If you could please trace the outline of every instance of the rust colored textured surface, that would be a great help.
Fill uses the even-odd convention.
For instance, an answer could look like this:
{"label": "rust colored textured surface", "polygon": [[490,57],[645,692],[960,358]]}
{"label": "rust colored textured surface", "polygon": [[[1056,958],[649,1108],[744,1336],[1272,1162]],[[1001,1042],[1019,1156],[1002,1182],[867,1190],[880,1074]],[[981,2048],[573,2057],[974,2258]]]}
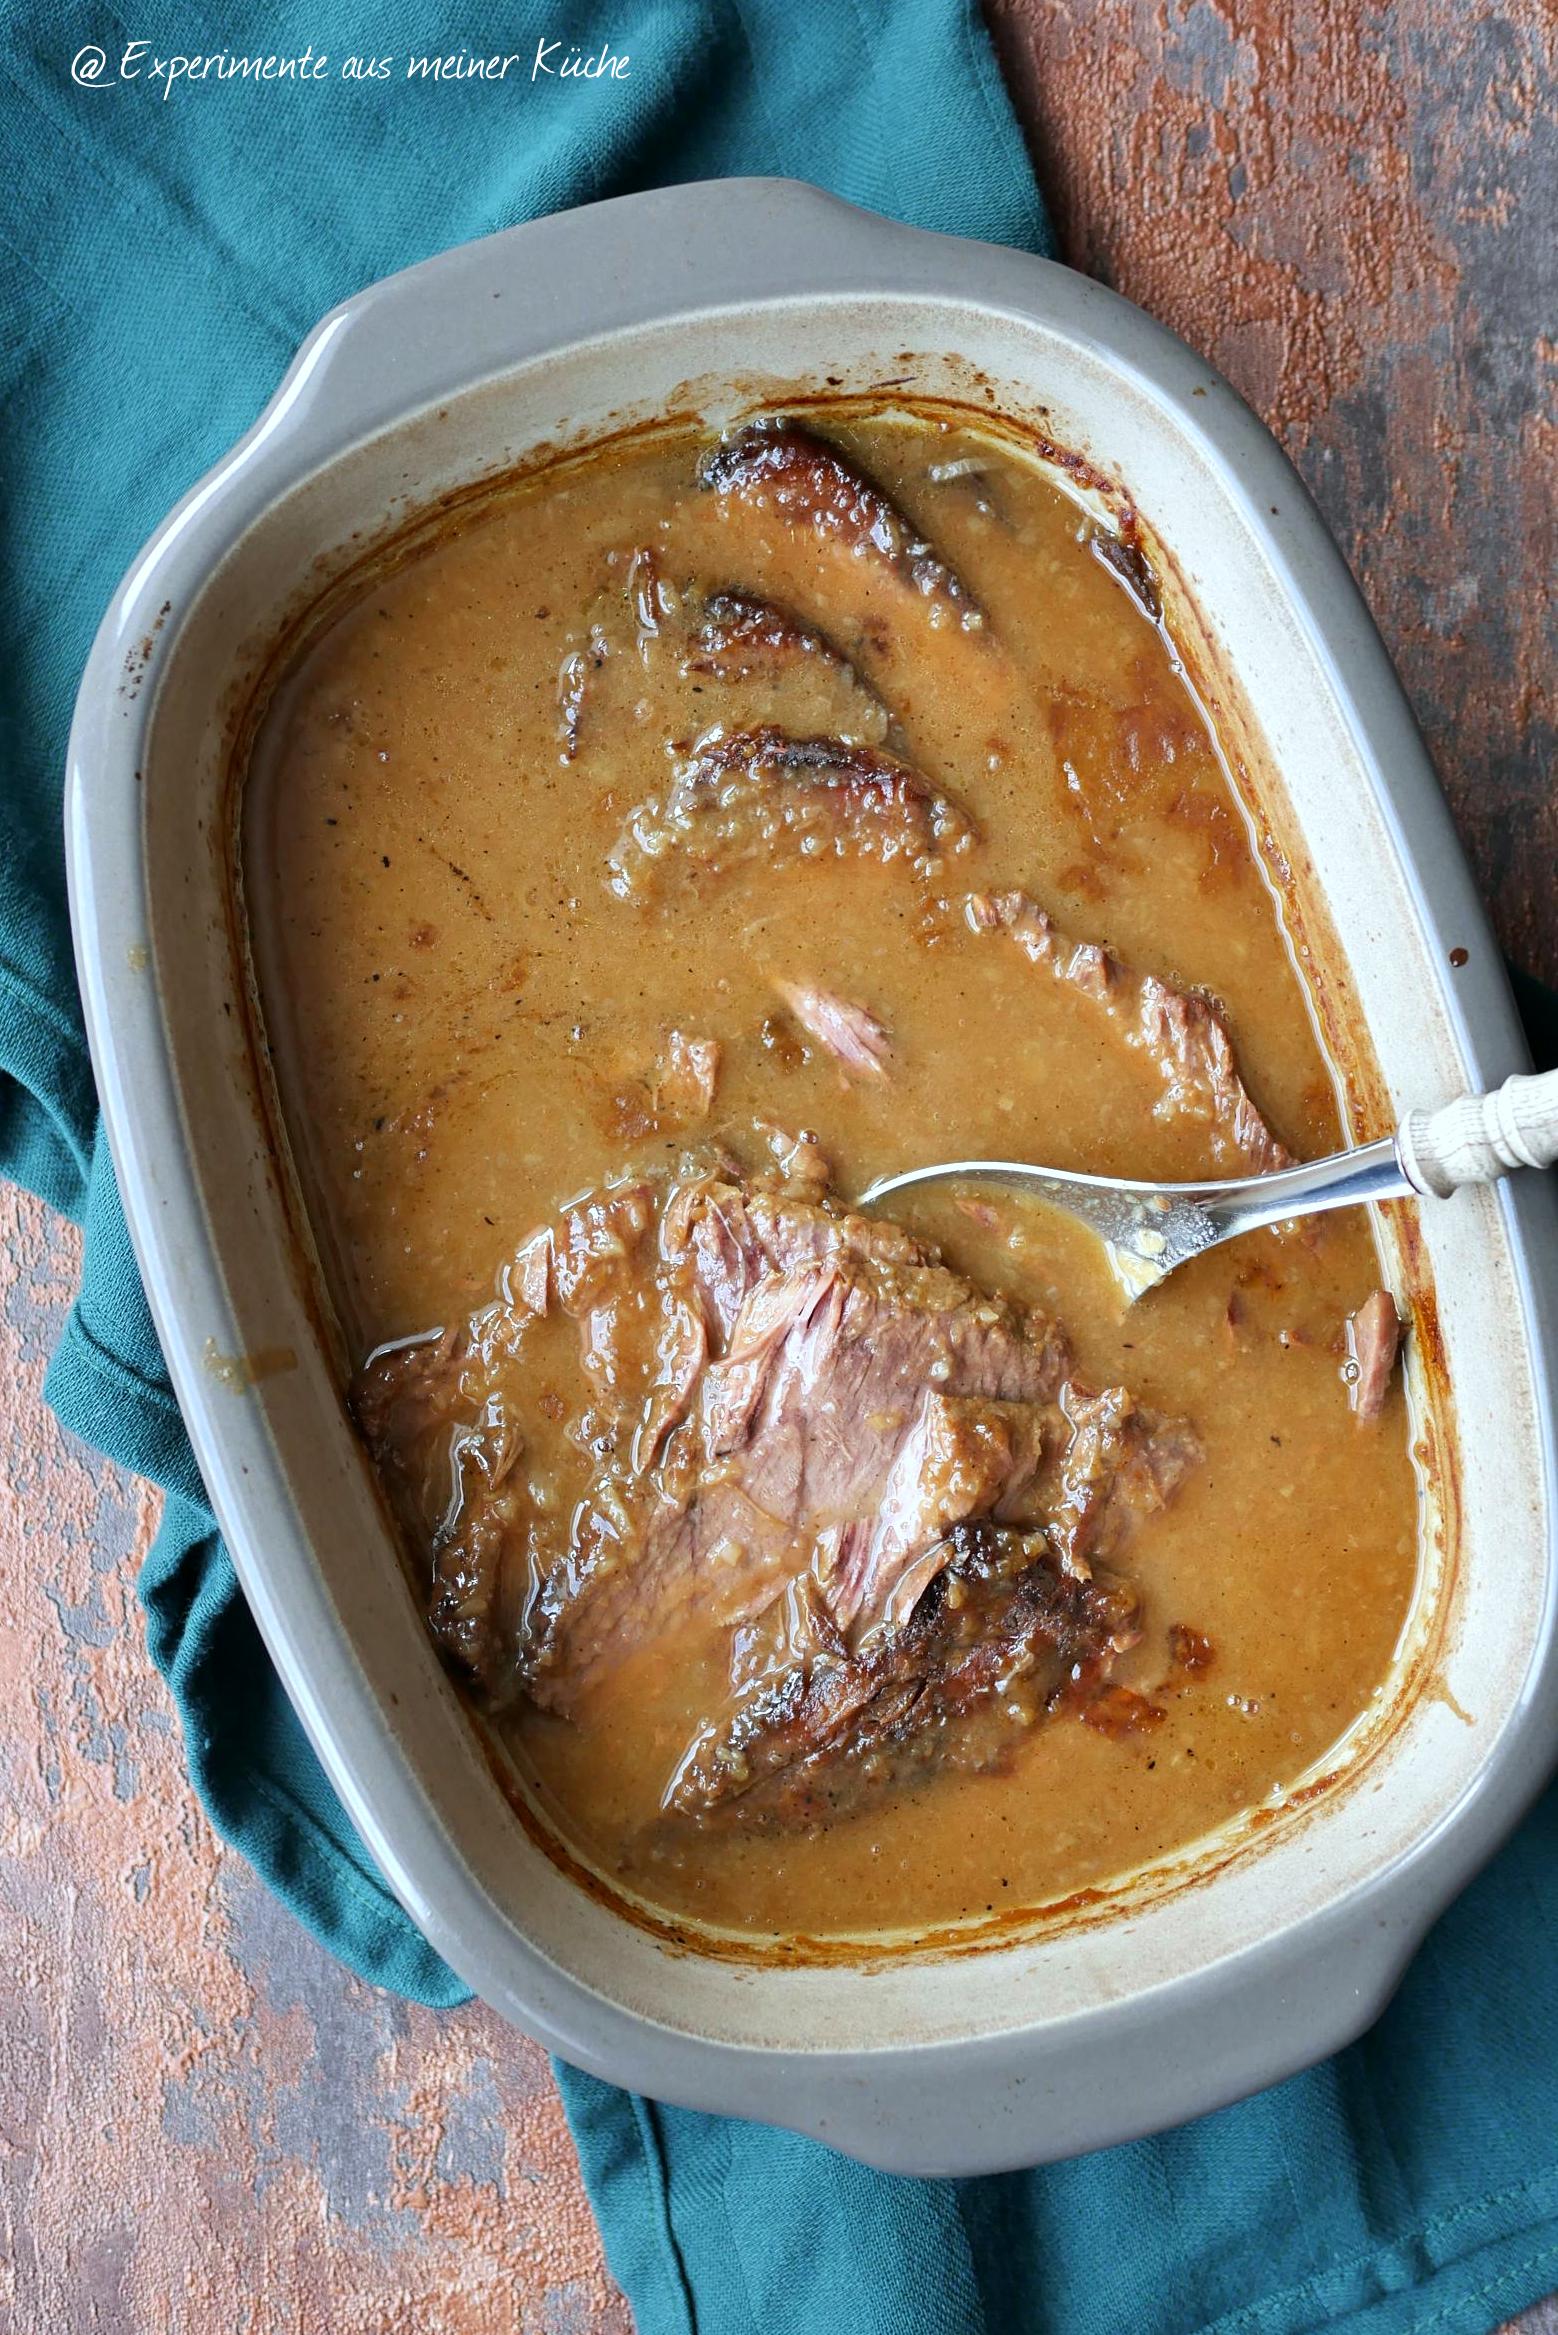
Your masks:
{"label": "rust colored textured surface", "polygon": [[631,2317],[608,2279],[545,2055],[484,2009],[438,2014],[402,2004],[349,1978],[213,1837],[184,1776],[173,1709],[146,1656],[132,1582],[155,1522],[155,1496],[63,1435],[40,1403],[41,1377],[77,1276],[77,1237],[39,1206],[0,1186],[0,1860],[0,2328],[26,2335],[402,2335],[631,2335]]}
{"label": "rust colored textured surface", "polygon": [[[74,1281],[78,1245],[45,1211],[0,1192],[0,1760],[0,2323],[25,2335],[210,2335],[210,2330],[347,2335],[630,2335],[629,2313],[607,2278],[544,2058],[484,2011],[436,2014],[400,2006],[347,1978],[214,1840],[189,1793],[167,1698],[147,1663],[131,1584],[155,1518],[151,1496],[62,1436],[39,1404],[42,1369]],[[1292,451],[1354,565],[1423,721],[1508,949],[1530,969],[1558,979],[1553,711],[1558,244],[1551,232],[1558,24],[1547,0],[1469,10],[1450,0],[1319,0],[1299,10],[1262,0],[990,0],[1000,44],[1073,260],[1153,310],[1226,371]],[[1558,2304],[1525,2319],[1526,2335],[1558,2335]]]}
{"label": "rust colored textured surface", "polygon": [[1284,442],[1348,556],[1420,717],[1506,951],[1530,972],[1558,982],[1558,774],[1558,595],[1558,242],[1552,215],[1558,176],[1558,12],[1549,0],[1302,0],[988,0],[988,13],[1072,262],[1146,307],[1221,368]]}

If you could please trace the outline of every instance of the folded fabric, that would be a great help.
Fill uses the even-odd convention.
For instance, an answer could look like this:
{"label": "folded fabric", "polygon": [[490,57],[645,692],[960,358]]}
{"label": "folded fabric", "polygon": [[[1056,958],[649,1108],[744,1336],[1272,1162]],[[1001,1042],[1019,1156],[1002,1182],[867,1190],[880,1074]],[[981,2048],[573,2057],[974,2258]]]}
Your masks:
{"label": "folded fabric", "polygon": [[[265,1655],[211,1517],[144,1305],[102,1136],[72,976],[60,831],[60,788],[70,703],[93,629],[119,574],[160,515],[252,420],[316,316],[367,281],[452,243],[564,205],[649,184],[742,171],[804,175],[906,220],[1043,249],[1048,232],[1021,141],[971,0],[625,0],[613,8],[557,3],[491,41],[444,0],[332,8],[319,76],[156,75],[156,61],[191,49],[188,14],[156,0],[96,68],[103,18],[74,4],[15,16],[0,103],[9,171],[0,248],[0,358],[9,486],[0,570],[0,1169],[85,1225],[83,1289],[49,1379],[50,1401],[77,1433],[168,1489],[163,1527],[142,1577],[149,1645],[177,1700],[192,1777],[215,1823],[320,1938],[363,1976],[430,2004],[456,2004],[465,1992],[390,1897],[315,1761]],[[673,2330],[1111,2330],[1296,2330],[1345,2319],[1363,2329],[1480,2329],[1558,2279],[1558,2075],[1550,2030],[1558,1931],[1558,1814],[1551,1799],[1437,1931],[1386,2020],[1334,2064],[1183,2132],[1036,2174],[961,2184],[889,2181],[788,2135],[655,2107],[564,2068],[558,2071],[611,2259],[647,2335]],[[199,39],[208,56],[319,58],[319,16],[288,1],[206,9]],[[476,41],[526,59],[502,80],[407,70],[415,58],[459,58]],[[627,56],[626,78],[558,78],[562,56]],[[346,78],[347,58],[390,61],[384,78]]]}

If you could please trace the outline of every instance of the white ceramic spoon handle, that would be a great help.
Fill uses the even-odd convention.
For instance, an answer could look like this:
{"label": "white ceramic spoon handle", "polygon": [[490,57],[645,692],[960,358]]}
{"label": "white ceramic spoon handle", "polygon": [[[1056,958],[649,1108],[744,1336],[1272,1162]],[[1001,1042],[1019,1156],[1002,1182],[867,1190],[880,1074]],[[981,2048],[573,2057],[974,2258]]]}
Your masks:
{"label": "white ceramic spoon handle", "polygon": [[1544,1168],[1558,1162],[1558,1070],[1538,1075],[1512,1076],[1491,1094],[1464,1097],[1432,1113],[1411,1112],[1397,1135],[1397,1153],[1403,1173],[1418,1192],[1445,1198],[1465,1184],[1493,1181],[1516,1168]]}

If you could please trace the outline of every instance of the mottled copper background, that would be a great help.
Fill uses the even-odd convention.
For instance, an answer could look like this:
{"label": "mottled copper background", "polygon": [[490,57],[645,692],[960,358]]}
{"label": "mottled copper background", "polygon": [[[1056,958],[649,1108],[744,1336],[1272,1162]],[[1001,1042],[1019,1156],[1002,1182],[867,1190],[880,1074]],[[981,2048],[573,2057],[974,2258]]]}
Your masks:
{"label": "mottled copper background", "polygon": [[[606,2274],[544,2058],[483,2010],[438,2015],[399,2005],[346,1977],[214,1840],[186,1785],[168,1699],[145,1657],[132,1579],[155,1520],[153,1496],[64,1437],[39,1404],[42,1371],[78,1271],[77,1239],[37,1206],[0,1195],[0,1527],[7,1593],[0,1619],[0,2323],[24,2335],[411,2335],[626,2335],[631,2319]],[[1154,311],[1227,372],[1291,450],[1355,567],[1419,710],[1507,949],[1530,969],[1558,980],[1558,793],[1552,783],[1558,254],[1555,15],[1547,0],[1477,10],[1450,0],[1401,0],[1392,8],[1277,0],[990,0],[998,41],[1072,260]],[[1558,2309],[1544,2305],[1522,2324],[1558,2335]]]}
{"label": "mottled copper background", "polygon": [[1558,780],[1554,774],[1558,662],[1558,10],[1553,0],[1490,5],[1445,0],[986,0],[988,13],[1070,261],[1140,303],[1217,364],[1284,442],[1352,564],[1416,707],[1507,952],[1531,972],[1558,984]]}

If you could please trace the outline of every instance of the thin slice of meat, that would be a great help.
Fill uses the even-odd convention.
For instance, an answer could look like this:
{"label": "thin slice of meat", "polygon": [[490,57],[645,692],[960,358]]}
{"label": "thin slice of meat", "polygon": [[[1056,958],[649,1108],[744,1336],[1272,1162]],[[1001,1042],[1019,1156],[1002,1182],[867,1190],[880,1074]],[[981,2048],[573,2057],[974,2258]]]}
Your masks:
{"label": "thin slice of meat", "polygon": [[798,1024],[847,1070],[875,1077],[885,1076],[891,1057],[891,1041],[886,1027],[864,1007],[809,984],[780,981],[774,984]]}
{"label": "thin slice of meat", "polygon": [[693,634],[693,645],[682,658],[683,675],[706,675],[743,680],[799,658],[813,657],[841,667],[844,663],[817,632],[811,631],[793,617],[746,593],[724,592],[711,595]]}
{"label": "thin slice of meat", "polygon": [[[1036,1310],[981,1291],[941,1265],[937,1251],[879,1213],[864,1216],[792,1183],[741,1182],[726,1170],[691,1180],[673,1188],[661,1217],[660,1254],[666,1264],[689,1261],[701,1304],[720,1340],[729,1342],[742,1306],[764,1281],[812,1264],[870,1271],[888,1289],[925,1299],[929,1306],[960,1325],[960,1333],[992,1334],[1001,1350],[1013,1339],[1037,1356],[1025,1361],[1022,1385],[991,1384],[989,1392],[1024,1394],[1029,1367],[1036,1369],[1045,1392],[1059,1386],[1069,1367],[1069,1347],[1054,1324]],[[1000,1373],[993,1358],[985,1357],[978,1367]]]}
{"label": "thin slice of meat", "polygon": [[947,858],[970,847],[974,827],[957,804],[906,764],[879,748],[840,738],[797,739],[766,726],[729,734],[715,732],[700,742],[677,772],[666,799],[645,804],[635,813],[609,862],[610,887],[626,900],[650,893],[657,872],[676,869],[711,874],[750,858],[770,856],[781,844],[808,856],[864,857],[887,864],[902,862],[924,882],[939,872]]}
{"label": "thin slice of meat", "polygon": [[[1019,762],[1036,795],[1035,832],[1064,837],[1070,792],[1027,664],[1008,652],[954,564],[848,455],[798,424],[776,421],[742,431],[707,458],[702,475],[716,509],[722,581],[781,607],[841,649],[892,716],[891,742],[938,784],[956,786],[974,766],[1002,769]],[[970,521],[941,489],[929,488],[930,507],[941,506],[962,538]]]}
{"label": "thin slice of meat", "polygon": [[[862,1634],[884,1617],[899,1579],[923,1552],[905,1535],[880,1536],[880,1516],[891,1485],[904,1505],[900,1452],[918,1436],[928,1394],[1036,1404],[1049,1392],[1052,1356],[1016,1319],[934,1264],[878,1267],[844,1244],[758,1275],[723,1335],[718,1310],[728,1296],[726,1240],[737,1197],[711,1193],[688,1248],[693,1294],[709,1333],[710,1354],[689,1424],[685,1471],[651,1489],[639,1510],[633,1560],[570,1570],[561,1598],[545,1600],[551,1628],[536,1654],[530,1692],[549,1707],[567,1711],[590,1684],[641,1644],[676,1628],[696,1610],[734,1626],[762,1607],[786,1580],[813,1570],[829,1606]],[[1014,1435],[1007,1446],[1006,1474],[1014,1473],[1025,1445]],[[933,1543],[953,1513],[928,1521],[924,1535]]]}
{"label": "thin slice of meat", "polygon": [[[398,1342],[372,1356],[352,1387],[352,1410],[383,1475],[386,1489],[417,1540],[431,1539],[426,1587],[429,1628],[451,1659],[490,1691],[497,1690],[524,1596],[513,1596],[514,1556],[523,1549],[528,1503],[518,1467],[526,1446],[515,1406],[503,1400],[504,1368],[500,1347],[514,1345],[529,1308],[500,1305],[460,1328]],[[446,1512],[465,1526],[440,1537],[425,1498],[425,1458],[435,1450],[440,1494]],[[476,1370],[468,1368],[471,1355],[481,1355]]]}
{"label": "thin slice of meat", "polygon": [[651,547],[640,546],[629,555],[626,574],[626,596],[634,622],[637,646],[641,656],[647,656],[650,646],[673,621],[678,611],[678,596],[663,576],[657,554]]}
{"label": "thin slice of meat", "polygon": [[[643,1179],[606,1187],[563,1212],[556,1225],[524,1245],[519,1255],[530,1258],[538,1238],[544,1245],[548,1276],[544,1301],[531,1310],[544,1313],[553,1298],[567,1312],[577,1312],[594,1304],[606,1281],[636,1253],[655,1219],[654,1188]],[[534,1267],[527,1268],[534,1287]]]}
{"label": "thin slice of meat", "polygon": [[679,672],[701,694],[711,684],[725,687],[741,720],[761,719],[792,734],[831,734],[877,746],[896,743],[890,710],[859,668],[818,625],[805,623],[786,608],[745,590],[719,590],[701,600],[695,592],[684,592],[685,642]]}
{"label": "thin slice of meat", "polygon": [[924,1590],[946,1560],[945,1536],[965,1519],[1020,1511],[1043,1465],[1050,1413],[1041,1405],[927,1393],[891,1468],[876,1517],[843,1539],[827,1586],[832,1618],[847,1631],[856,1629],[862,1615],[871,1617],[865,1635],[906,1624]]}
{"label": "thin slice of meat", "polygon": [[667,1807],[683,1817],[721,1809],[750,1821],[815,1823],[845,1813],[888,1781],[947,1756],[949,1729],[999,1697],[1004,1735],[1074,1698],[1085,1712],[1115,1656],[1138,1640],[1138,1599],[1126,1585],[1103,1576],[1078,1577],[1058,1564],[1043,1535],[979,1522],[957,1525],[948,1536],[946,1559],[903,1627],[853,1650],[817,1601],[793,1592],[752,1630],[738,1657],[750,1681],[732,1716],[704,1730],[687,1752],[668,1789]]}
{"label": "thin slice of meat", "polygon": [[652,1088],[656,1124],[690,1126],[708,1117],[715,1098],[722,1054],[718,1040],[691,1037],[675,1028],[668,1035]]}
{"label": "thin slice of meat", "polygon": [[1107,1560],[1118,1556],[1140,1519],[1164,1507],[1201,1455],[1198,1440],[1185,1421],[1161,1418],[1139,1405],[1127,1389],[1117,1386],[1094,1391],[1068,1378],[1057,1397],[1066,1425],[1051,1489],[1045,1503],[1052,1545],[1067,1566],[1084,1567],[1094,1556]]}
{"label": "thin slice of meat", "polygon": [[1127,1044],[1155,1067],[1164,1089],[1156,1114],[1166,1119],[1186,1119],[1204,1126],[1215,1161],[1243,1172],[1262,1173],[1291,1164],[1291,1156],[1265,1122],[1241,1080],[1227,1027],[1218,1008],[1202,994],[1180,990],[1157,976],[1133,971],[1100,945],[1072,940],[1025,892],[971,895],[966,905],[967,920],[975,932],[1008,934],[1033,964],[1095,1003]]}
{"label": "thin slice of meat", "polygon": [[914,595],[931,623],[977,632],[985,618],[964,585],[884,493],[835,448],[796,423],[773,420],[749,427],[714,450],[702,466],[702,484],[717,496],[803,526],[821,538],[837,543],[855,558],[876,564]]}
{"label": "thin slice of meat", "polygon": [[820,631],[807,626],[791,614],[745,591],[720,591],[708,596],[679,667],[684,677],[705,676],[730,681],[778,677],[799,665],[821,666],[859,693],[870,718],[873,738],[885,727],[886,717],[879,698],[851,663]]}
{"label": "thin slice of meat", "polygon": [[[641,546],[613,561],[619,577],[595,605],[587,643],[560,679],[566,724],[571,697],[579,699],[571,724],[579,730],[585,686],[604,656],[632,648],[643,671],[681,681],[708,721],[716,711],[729,729],[761,720],[795,735],[832,735],[875,745],[887,743],[893,725],[888,710],[865,676],[820,628],[749,590],[706,590],[691,578],[669,579],[654,548]],[[624,680],[617,694],[620,703],[637,684]]]}
{"label": "thin slice of meat", "polygon": [[1371,1422],[1380,1416],[1393,1374],[1401,1340],[1401,1324],[1392,1296],[1382,1288],[1376,1289],[1346,1323],[1347,1375],[1350,1404],[1360,1422]]}
{"label": "thin slice of meat", "polygon": [[585,1397],[576,1412],[581,1474],[570,1511],[596,1468],[609,1468],[632,1421],[647,1440],[668,1431],[665,1421],[689,1390],[705,1355],[701,1319],[666,1295],[649,1323],[642,1318],[646,1293],[633,1265],[656,1221],[653,1190],[640,1180],[592,1194],[527,1240],[500,1274],[496,1301],[431,1337],[402,1340],[371,1357],[351,1387],[351,1407],[414,1543],[428,1553],[428,1626],[452,1659],[497,1703],[513,1689],[516,1647],[525,1641],[539,1587],[559,1558],[554,1504],[548,1490],[518,1465],[527,1450],[523,1422],[533,1404],[555,1402],[551,1353],[537,1355],[538,1327],[561,1315],[565,1329],[576,1324],[570,1368]]}
{"label": "thin slice of meat", "polygon": [[707,723],[716,712],[733,729],[760,719],[795,734],[832,734],[878,746],[889,740],[892,716],[870,682],[822,629],[749,590],[705,590],[696,580],[667,576],[659,552],[650,544],[608,554],[608,581],[591,603],[582,637],[573,635],[558,674],[559,736],[565,763],[578,757],[596,697],[622,715],[630,711],[646,676],[684,683]]}

